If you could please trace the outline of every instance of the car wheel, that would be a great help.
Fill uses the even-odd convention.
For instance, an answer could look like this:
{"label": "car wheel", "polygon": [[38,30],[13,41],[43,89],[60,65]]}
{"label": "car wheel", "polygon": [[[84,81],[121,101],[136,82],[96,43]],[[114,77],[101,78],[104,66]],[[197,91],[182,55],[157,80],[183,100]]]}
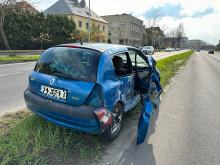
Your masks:
{"label": "car wheel", "polygon": [[112,116],[113,118],[111,126],[104,132],[104,136],[106,140],[110,141],[116,138],[120,133],[122,125],[123,119],[123,108],[121,104],[119,103],[117,103],[112,113]]}

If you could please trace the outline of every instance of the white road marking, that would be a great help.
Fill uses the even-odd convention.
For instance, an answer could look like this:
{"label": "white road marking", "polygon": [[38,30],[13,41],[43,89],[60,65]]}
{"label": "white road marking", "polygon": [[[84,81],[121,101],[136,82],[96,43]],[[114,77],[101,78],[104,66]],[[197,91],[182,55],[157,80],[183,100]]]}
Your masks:
{"label": "white road marking", "polygon": [[24,62],[22,63],[18,63],[4,64],[0,64],[0,67],[5,66],[18,65],[31,64],[37,63],[35,62]]}
{"label": "white road marking", "polygon": [[4,74],[0,75],[0,77],[8,76],[18,74],[20,74],[24,72],[16,72],[12,73]]}

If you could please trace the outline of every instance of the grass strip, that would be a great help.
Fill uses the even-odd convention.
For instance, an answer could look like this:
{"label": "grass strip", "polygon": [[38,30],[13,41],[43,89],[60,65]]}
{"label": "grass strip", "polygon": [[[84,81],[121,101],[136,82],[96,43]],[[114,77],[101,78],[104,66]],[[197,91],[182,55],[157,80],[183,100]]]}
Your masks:
{"label": "grass strip", "polygon": [[35,61],[39,59],[40,55],[17,55],[15,56],[0,56],[0,62],[5,63],[18,62],[22,62]]}
{"label": "grass strip", "polygon": [[179,68],[185,64],[185,63],[193,53],[193,51],[188,51],[183,53],[182,53],[162,59],[158,61],[157,62],[157,67],[160,71],[161,81],[162,86],[164,87],[168,84],[169,84],[170,79],[178,72]]}
{"label": "grass strip", "polygon": [[99,159],[100,153],[104,151],[103,140],[100,140],[100,136],[89,135],[71,130],[65,128],[59,127],[40,118],[30,112],[24,110],[18,113],[11,113],[3,117],[0,122],[0,165],[13,164],[52,164],[50,165],[59,164],[90,164],[91,162]]}
{"label": "grass strip", "polygon": [[[11,113],[5,116],[0,119],[0,164],[4,165],[9,164],[78,164],[89,164],[95,160],[98,160],[105,149],[106,145],[101,139],[100,141],[100,136],[96,136],[90,135],[85,134],[68,129],[57,126],[46,121],[27,111],[22,111],[15,113]],[[191,51],[172,56],[158,61],[156,66],[160,69],[161,75],[161,81],[163,86],[167,85],[169,81],[190,56],[194,52]],[[136,110],[132,113],[137,113]],[[140,109],[140,104],[138,109]]]}

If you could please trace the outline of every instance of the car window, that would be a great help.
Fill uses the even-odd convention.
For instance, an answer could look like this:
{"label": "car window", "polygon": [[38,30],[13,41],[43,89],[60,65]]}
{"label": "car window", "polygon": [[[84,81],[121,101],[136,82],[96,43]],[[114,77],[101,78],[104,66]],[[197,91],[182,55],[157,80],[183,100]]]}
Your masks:
{"label": "car window", "polygon": [[[112,55],[112,59],[116,72],[117,75],[127,75],[132,73],[132,68],[131,61],[128,54],[124,52],[122,53]],[[123,66],[122,64],[120,68],[116,67],[121,65],[117,63],[120,61],[117,57],[116,59],[116,56],[122,59],[123,61]]]}
{"label": "car window", "polygon": [[92,50],[79,48],[56,47],[55,47],[47,50],[42,54],[35,67],[35,71],[42,73],[63,77],[76,80],[80,80],[90,82],[94,82],[96,81],[96,77],[99,58],[100,52]]}
{"label": "car window", "polygon": [[123,62],[126,66],[127,64],[127,58],[125,53],[122,53],[114,55],[113,54],[112,59],[114,56],[118,56],[122,58],[123,60]]}
{"label": "car window", "polygon": [[128,54],[129,53],[130,60],[131,58],[132,65],[134,68],[135,64],[135,56],[137,53],[137,66],[140,67],[148,67],[148,65],[146,61],[139,55],[140,52],[133,50],[129,50]]}

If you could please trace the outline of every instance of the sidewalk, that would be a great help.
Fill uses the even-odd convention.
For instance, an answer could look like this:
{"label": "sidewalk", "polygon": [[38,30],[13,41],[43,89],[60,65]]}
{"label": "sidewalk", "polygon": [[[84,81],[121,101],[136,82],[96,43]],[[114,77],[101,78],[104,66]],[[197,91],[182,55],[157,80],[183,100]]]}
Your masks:
{"label": "sidewalk", "polygon": [[130,146],[125,152],[121,159],[118,163],[118,165],[156,165],[156,162],[154,156],[153,149],[153,145],[148,142],[149,139],[151,135],[155,132],[156,122],[159,114],[159,110],[157,109],[156,111],[154,108],[154,112],[151,119],[151,123],[148,134],[146,138],[145,143],[140,145],[136,145],[136,138],[135,138]]}

